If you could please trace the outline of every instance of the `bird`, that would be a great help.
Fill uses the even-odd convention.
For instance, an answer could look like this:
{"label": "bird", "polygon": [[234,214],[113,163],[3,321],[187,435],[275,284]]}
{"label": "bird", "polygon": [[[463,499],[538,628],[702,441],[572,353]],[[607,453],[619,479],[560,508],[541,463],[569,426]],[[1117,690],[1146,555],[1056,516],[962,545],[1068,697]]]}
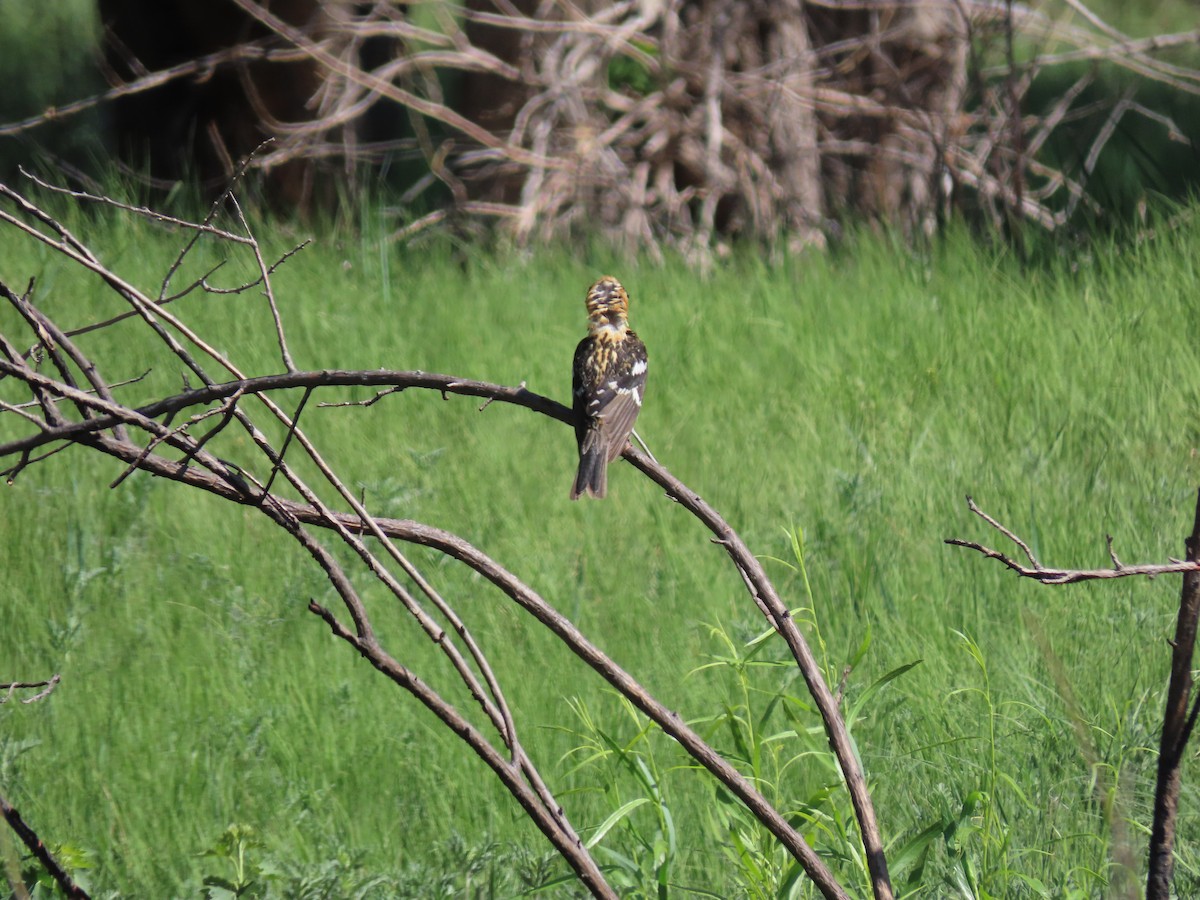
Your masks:
{"label": "bird", "polygon": [[587,292],[588,335],[577,344],[574,356],[572,393],[574,421],[579,457],[578,469],[570,494],[572,500],[585,496],[604,498],[607,492],[607,466],[623,452],[643,402],[647,368],[647,352],[644,344],[629,326],[629,295],[619,281],[611,276],[602,276]]}

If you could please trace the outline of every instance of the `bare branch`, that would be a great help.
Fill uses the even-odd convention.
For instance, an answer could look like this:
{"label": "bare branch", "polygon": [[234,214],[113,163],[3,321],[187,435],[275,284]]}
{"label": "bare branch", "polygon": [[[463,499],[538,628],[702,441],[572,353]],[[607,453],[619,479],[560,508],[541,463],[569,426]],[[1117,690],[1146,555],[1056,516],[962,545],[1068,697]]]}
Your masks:
{"label": "bare branch", "polygon": [[1167,900],[1172,894],[1173,855],[1184,752],[1193,730],[1197,709],[1194,703],[1189,707],[1193,685],[1192,663],[1200,616],[1200,491],[1198,493],[1193,528],[1185,543],[1187,561],[1195,567],[1183,576],[1174,640],[1171,645],[1171,664],[1158,759],[1153,819],[1150,840],[1146,900]]}
{"label": "bare branch", "polygon": [[[849,896],[805,838],[745,778],[686,725],[680,715],[659,703],[534,591],[462,538],[421,524],[375,517],[338,475],[298,424],[311,394],[349,386],[382,388],[375,398],[413,388],[476,398],[519,406],[571,425],[570,409],[521,385],[510,387],[434,373],[395,371],[293,371],[251,378],[187,324],[114,273],[32,204],[21,212],[36,219],[47,232],[13,216],[3,219],[93,274],[129,304],[148,327],[143,333],[165,346],[202,385],[136,408],[123,403],[99,376],[99,369],[79,348],[59,350],[58,338],[65,333],[27,298],[22,298],[26,325],[55,364],[55,371],[40,372],[0,335],[0,374],[22,384],[42,412],[41,418],[21,410],[31,425],[0,447],[0,457],[16,458],[11,475],[36,461],[31,454],[45,447],[78,445],[111,456],[125,464],[119,483],[134,469],[201,489],[261,512],[303,546],[325,573],[350,618],[348,625],[315,600],[309,606],[336,634],[451,727],[491,768],[596,896],[614,894],[520,742],[517,724],[482,647],[450,603],[399,548],[397,541],[431,547],[480,573],[557,636],[738,797],[801,865],[826,898]],[[787,642],[816,700],[855,806],[876,897],[892,897],[881,840],[865,782],[832,693],[804,639],[762,567],[728,523],[656,461],[629,445],[624,456],[700,519],[729,554],[755,602]],[[387,653],[347,572],[316,534],[331,535],[348,547],[373,579],[395,597],[447,660],[499,740],[493,738]],[[260,472],[224,461],[212,451],[232,421],[243,427],[259,457]],[[286,430],[279,450],[251,416],[249,410],[265,411]],[[306,393],[293,414],[284,410],[272,395],[278,390],[300,388]],[[75,383],[72,368],[95,373],[88,391]],[[293,500],[272,491],[278,476],[301,498]],[[222,383],[206,371],[207,359],[234,378]],[[212,417],[218,421],[205,435],[194,436],[195,426]],[[316,488],[299,475],[300,470],[317,472]],[[283,341],[282,318],[276,316],[277,335]],[[256,254],[263,279],[270,273]],[[304,465],[286,458],[304,453]],[[149,436],[144,447],[133,434]]]}
{"label": "bare branch", "polygon": [[23,690],[39,688],[45,688],[34,695],[21,700],[21,704],[31,704],[39,701],[48,696],[61,681],[61,675],[56,672],[50,679],[36,682],[18,682],[0,683],[0,691],[5,691],[5,695],[0,700],[0,704],[8,702],[18,690]]}
{"label": "bare branch", "polygon": [[266,50],[261,42],[249,42],[148,74],[130,83],[119,85],[99,94],[57,107],[50,107],[41,114],[16,122],[0,125],[0,137],[10,136],[36,128],[46,123],[58,121],[116,99],[148,91],[173,81],[198,75],[204,77],[220,66],[259,59],[280,62],[292,62],[305,59],[307,54],[295,48]]}
{"label": "bare branch", "polygon": [[[958,202],[976,207],[996,225],[1020,217],[1047,229],[1061,228],[1076,211],[1097,206],[1079,179],[1044,154],[1049,138],[1079,114],[1111,114],[1091,145],[1086,168],[1092,170],[1125,112],[1138,112],[1178,139],[1175,123],[1127,98],[1098,111],[1080,97],[1089,72],[1036,115],[1020,109],[1035,78],[1056,68],[1091,60],[1192,95],[1200,92],[1200,69],[1161,58],[1179,48],[1200,45],[1200,30],[1133,39],[1112,27],[1080,0],[1067,0],[1062,16],[1009,0],[821,0],[767,4],[555,3],[531,12],[504,2],[491,11],[455,6],[453,16],[439,12],[441,30],[408,22],[396,3],[360,4],[301,26],[259,0],[234,0],[244,15],[271,35],[156,72],[144,71],[111,91],[0,128],[0,135],[15,133],[187,77],[202,83],[218,70],[235,69],[260,125],[277,138],[251,165],[261,171],[338,159],[345,173],[395,151],[424,158],[426,169],[405,193],[405,205],[439,180],[450,187],[448,200],[395,230],[397,240],[468,219],[493,219],[522,241],[560,238],[583,226],[658,257],[671,246],[707,260],[715,243],[739,233],[773,244],[782,228],[794,243],[821,243],[843,209],[929,231]],[[320,86],[306,112],[284,122],[247,68],[300,63],[319,71]],[[364,143],[360,125],[383,102],[406,110],[415,136]],[[447,100],[439,87],[452,77],[495,86],[486,103]],[[227,148],[228,135],[214,124],[209,135],[230,169],[243,147]],[[367,63],[359,52],[365,40],[387,49],[387,58]],[[481,37],[501,34],[501,50]]]}
{"label": "bare branch", "polygon": [[[741,774],[726,762],[686,724],[681,716],[657,702],[645,689],[587,639],[568,620],[510,572],[467,541],[441,529],[413,521],[372,517],[368,524],[357,514],[338,513],[280,498],[264,504],[261,493],[240,493],[208,472],[192,468],[181,469],[159,456],[142,457],[140,465],[147,472],[200,488],[238,503],[257,507],[291,521],[360,534],[376,529],[382,535],[438,550],[467,565],[493,583],[543,623],[576,653],[681,745],[746,804],[799,860],[827,897],[846,897],[823,863],[805,841]],[[103,437],[96,448],[120,459],[132,460],[142,455],[141,448]]]}
{"label": "bare branch", "polygon": [[268,302],[274,323],[282,360],[287,371],[294,372],[296,368],[287,345],[283,327],[270,279],[271,272],[264,259],[258,241],[254,238],[241,206],[231,194],[230,201],[234,207],[238,219],[246,233],[260,272],[260,281],[264,288],[263,292]]}
{"label": "bare branch", "polygon": [[0,795],[0,814],[33,855],[52,877],[66,896],[72,900],[89,900],[89,896],[70,876],[56,860],[34,830],[24,821],[20,814],[4,797]]}
{"label": "bare branch", "polygon": [[[276,390],[342,386],[386,386],[390,388],[384,395],[412,388],[430,389],[442,393],[482,398],[518,405],[568,424],[573,422],[570,409],[563,404],[518,386],[511,387],[435,373],[379,369],[375,370],[329,370],[285,373],[211,384],[160,400],[126,412],[111,408],[102,401],[73,391],[69,396],[104,413],[88,421],[77,421],[50,428],[37,435],[30,435],[0,444],[0,457],[58,440],[73,440],[84,434],[113,427],[121,421],[145,421],[196,406],[201,406],[239,394],[257,395]],[[14,375],[38,388],[50,388],[57,384],[55,380],[16,364],[0,360],[0,373]]]}
{"label": "bare branch", "polygon": [[1111,536],[1107,537],[1108,552],[1114,564],[1112,568],[1098,569],[1057,569],[1044,566],[1035,558],[1028,545],[1007,528],[980,509],[971,498],[967,497],[968,508],[1020,548],[1031,564],[1025,565],[1001,552],[976,542],[957,538],[945,539],[944,543],[974,550],[991,559],[995,559],[1019,575],[1046,584],[1068,584],[1085,581],[1140,576],[1152,578],[1162,575],[1200,571],[1200,562],[1174,560],[1164,564],[1122,564],[1113,552]]}
{"label": "bare branch", "polygon": [[[511,388],[435,374],[367,371],[294,373],[208,386],[124,414],[97,400],[91,401],[104,415],[50,431],[49,440],[81,440],[88,436],[94,447],[151,473],[198,486],[234,501],[259,507],[273,516],[276,510],[284,519],[361,533],[373,524],[381,534],[445,549],[497,582],[561,636],[569,635],[572,648],[602,673],[669,734],[678,740],[752,808],[798,857],[817,882],[827,886],[827,896],[842,896],[824,866],[803,840],[742,777],[685,727],[677,715],[653,702],[649,695],[590,644],[565,620],[527,590],[518,591],[514,579],[482,555],[472,555],[465,544],[433,529],[412,523],[372,519],[365,525],[361,515],[347,516],[273,497],[268,503],[263,492],[236,485],[207,471],[181,466],[134,446],[103,435],[96,437],[112,419],[145,428],[159,415],[231,396],[257,393],[277,388],[364,384],[389,384],[480,397],[522,406],[567,423],[572,420],[567,407],[522,388]],[[648,457],[629,446],[625,456],[660,483],[687,499],[684,506],[704,512],[706,524],[719,521],[715,532],[724,536],[724,544],[755,587],[754,597],[770,597],[777,625],[809,669],[806,673],[827,696],[828,707],[837,707],[820,677],[816,664],[757,560],[728,526],[706,505]],[[0,456],[27,451],[43,442],[36,435],[0,446]],[[0,369],[38,384],[54,382],[28,370],[22,371],[0,364]],[[846,775],[852,786],[866,788],[857,764]],[[842,727],[843,753],[854,759]]]}
{"label": "bare branch", "polygon": [[195,223],[159,212],[144,206],[133,206],[106,196],[98,195],[84,191],[74,190],[49,183],[20,166],[19,173],[42,189],[67,196],[73,199],[103,205],[133,213],[141,217],[200,233],[206,233],[232,243],[253,244],[253,240],[226,230],[215,227],[208,223]]}

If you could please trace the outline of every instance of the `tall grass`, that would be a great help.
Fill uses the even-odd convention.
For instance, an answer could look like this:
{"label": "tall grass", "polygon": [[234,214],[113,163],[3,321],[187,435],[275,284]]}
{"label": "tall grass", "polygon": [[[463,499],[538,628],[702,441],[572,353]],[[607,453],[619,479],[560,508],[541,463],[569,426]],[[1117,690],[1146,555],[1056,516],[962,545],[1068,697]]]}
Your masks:
{"label": "tall grass", "polygon": [[[621,277],[633,296],[632,319],[652,355],[647,400],[638,428],[658,458],[723,512],[761,554],[821,650],[832,680],[852,661],[845,700],[901,879],[940,897],[948,884],[980,896],[1098,896],[1116,882],[1114,836],[1143,853],[1177,582],[1165,580],[1051,589],[1023,582],[941,540],[958,534],[993,540],[964,509],[967,492],[1057,565],[1104,565],[1106,532],[1126,562],[1179,555],[1200,479],[1197,368],[1200,231],[1194,225],[1139,245],[1109,243],[1030,269],[957,233],[923,254],[866,234],[835,251],[771,265],[741,250],[705,280],[676,261],[662,267],[619,264],[601,248],[529,256],[384,248],[369,221],[363,236],[329,227],[275,276],[293,354],[302,368],[414,368],[517,384],[565,400],[586,285],[605,270]],[[139,475],[108,491],[118,469],[75,448],[26,471],[4,493],[0,529],[0,680],[63,674],[61,687],[41,704],[0,706],[0,787],[45,835],[93,853],[92,885],[142,896],[194,895],[206,875],[230,879],[237,846],[300,884],[327,878],[406,895],[467,886],[500,896],[551,877],[540,838],[486,771],[420,709],[336,644],[304,606],[328,593],[318,572],[259,516]],[[568,503],[575,448],[568,429],[516,409],[406,392],[368,408],[308,409],[305,425],[377,512],[423,520],[462,533],[523,577],[659,695],[754,772],[786,808],[808,819],[830,853],[853,854],[853,831],[800,686],[775,645],[735,573],[699,528],[626,465],[615,465],[606,502]],[[511,604],[432,556],[414,554],[491,652],[530,747],[585,834],[605,823],[603,860],[634,890],[703,888],[727,897],[763,887],[801,891],[776,853],[723,808],[715,789]],[[263,304],[249,296],[181,300],[178,311],[254,374],[280,369]],[[98,288],[10,231],[0,233],[0,277],[14,286],[37,274],[40,300],[64,321],[86,321],[106,299]],[[181,242],[179,236],[102,214],[71,223],[123,275],[156,285]],[[156,364],[148,379],[124,389],[149,398],[177,387],[180,373],[138,352],[134,323],[90,345],[132,376]],[[440,685],[446,669],[395,608],[373,597],[379,631],[403,662]],[[1179,894],[1198,888],[1196,790],[1182,802]],[[301,236],[287,225],[262,225],[280,252]],[[855,861],[837,863],[853,884]]]}
{"label": "tall grass", "polygon": [[[100,24],[95,0],[49,0],[32,4],[19,0],[0,0],[0,82],[6,86],[0,93],[0,126],[15,123],[105,90],[106,85],[97,65]],[[45,158],[64,160],[90,168],[103,151],[106,123],[104,115],[94,109],[19,134],[0,136],[0,178],[14,178],[18,166],[35,167]]]}

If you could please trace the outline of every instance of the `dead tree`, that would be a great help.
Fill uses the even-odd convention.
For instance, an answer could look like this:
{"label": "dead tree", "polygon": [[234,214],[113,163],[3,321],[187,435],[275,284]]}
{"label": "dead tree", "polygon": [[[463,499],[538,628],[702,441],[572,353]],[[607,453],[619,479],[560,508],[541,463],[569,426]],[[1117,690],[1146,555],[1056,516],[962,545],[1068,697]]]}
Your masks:
{"label": "dead tree", "polygon": [[998,561],[1019,576],[1052,585],[1137,576],[1152,577],[1168,574],[1182,574],[1182,590],[1175,634],[1171,644],[1171,660],[1165,712],[1160,741],[1152,827],[1148,857],[1146,900],[1168,900],[1171,894],[1177,811],[1181,780],[1180,766],[1200,708],[1200,702],[1191,697],[1193,684],[1192,663],[1200,614],[1200,496],[1199,492],[1192,531],[1185,541],[1185,557],[1162,564],[1125,564],[1116,556],[1110,536],[1107,541],[1112,568],[1083,570],[1050,568],[1042,564],[1025,541],[981,509],[968,497],[968,508],[1017,547],[1017,554],[1007,554],[974,541],[948,538],[947,544],[969,548]]}
{"label": "dead tree", "polygon": [[[240,41],[223,32],[186,60],[120,48],[120,17],[113,20],[109,91],[0,128],[2,138],[103,103],[127,109],[162,90],[178,90],[198,104],[219,86],[231,94],[224,107],[258,117],[237,127],[210,116],[193,125],[197,146],[223,154],[222,171],[230,171],[248,136],[271,135],[275,143],[252,164],[269,175],[326,170],[351,179],[359,168],[387,159],[414,166],[402,200],[429,211],[400,223],[398,238],[447,221],[494,219],[521,241],[562,239],[585,229],[651,255],[672,247],[701,254],[732,236],[775,245],[821,244],[844,217],[896,223],[911,232],[931,232],[952,208],[962,208],[997,230],[1022,221],[1059,229],[1082,207],[1098,210],[1087,181],[1111,138],[1127,116],[1141,116],[1173,140],[1187,140],[1176,124],[1127,95],[1102,104],[1082,98],[1108,68],[1185,93],[1200,94],[1200,70],[1162,59],[1164,53],[1200,42],[1200,31],[1135,40],[1123,35],[1077,0],[1033,6],[1001,0],[733,0],[669,0],[663,3],[542,0],[473,0],[455,8],[396,0],[327,3],[220,0],[221,19],[238,23]],[[1087,115],[1103,119],[1077,171],[1050,161],[1045,150],[1060,127]],[[1088,63],[1045,112],[1028,110],[1030,90],[1041,75]],[[177,30],[199,8],[206,17],[214,0],[173,0]],[[104,0],[117,12],[138,0]]]}
{"label": "dead tree", "polygon": [[[16,435],[0,442],[1,475],[13,484],[24,470],[63,450],[98,452],[116,461],[114,488],[136,472],[168,479],[258,511],[296,540],[322,569],[342,606],[336,611],[312,599],[307,608],[389,680],[405,689],[487,764],[594,896],[616,896],[521,742],[519,728],[483,645],[448,597],[404,554],[405,543],[430,547],[476,572],[557,638],[666,733],[749,810],[791,854],[826,898],[849,897],[822,859],[781,812],[675,712],[665,707],[527,584],[462,537],[421,523],[375,516],[299,425],[303,415],[315,415],[313,396],[336,396],[339,387],[369,386],[379,391],[365,406],[402,391],[429,390],[443,394],[511,404],[570,425],[570,409],[533,391],[417,371],[304,371],[293,361],[270,275],[283,260],[267,261],[232,193],[219,198],[207,220],[194,224],[76,192],[80,202],[103,203],[177,227],[189,235],[154,292],[124,280],[48,212],[8,186],[0,185],[0,223],[53,250],[65,263],[89,271],[125,309],[105,320],[68,327],[40,305],[33,281],[19,291],[0,282],[0,294],[26,324],[24,335],[0,335],[0,411]],[[853,803],[875,898],[892,898],[883,843],[863,774],[835,699],[812,653],[760,562],[721,515],[656,461],[629,446],[623,456],[708,529],[739,572],[753,601],[787,645],[814,698]],[[274,322],[282,371],[264,376],[247,373],[190,326],[179,308],[183,299],[214,289],[210,273],[184,284],[173,284],[185,259],[200,240],[215,241],[254,260],[258,277],[222,292],[262,291]],[[388,651],[371,624],[371,611],[331,544],[349,547],[359,566],[400,602],[449,662],[479,708],[472,713],[460,709]],[[141,323],[143,335],[181,367],[195,387],[135,406],[123,399],[129,388],[110,367],[120,362],[92,357],[87,350],[87,335],[130,317]],[[247,436],[255,449],[255,459],[235,466],[219,449],[235,432]],[[285,409],[274,397],[285,389],[304,391],[294,409]],[[261,421],[283,428],[284,439],[272,441]],[[233,225],[222,224],[217,214],[228,207],[234,210]],[[316,482],[304,478],[301,469],[319,472]]]}
{"label": "dead tree", "polygon": [[[231,180],[238,162],[279,131],[282,124],[310,119],[309,104],[320,91],[325,72],[309,55],[285,50],[275,35],[228,0],[197,2],[188,0],[98,0],[98,10],[103,31],[104,75],[114,88],[139,81],[149,73],[159,73],[202,60],[209,63],[190,77],[163,82],[154,90],[130,92],[114,98],[108,108],[112,136],[121,158],[158,180],[171,182],[192,176],[214,193]],[[267,172],[267,190],[277,202],[289,209],[303,208],[310,203],[319,166],[314,158],[296,158]],[[323,4],[313,0],[275,0],[269,7],[285,22],[319,38],[328,35],[338,14],[338,4]]]}

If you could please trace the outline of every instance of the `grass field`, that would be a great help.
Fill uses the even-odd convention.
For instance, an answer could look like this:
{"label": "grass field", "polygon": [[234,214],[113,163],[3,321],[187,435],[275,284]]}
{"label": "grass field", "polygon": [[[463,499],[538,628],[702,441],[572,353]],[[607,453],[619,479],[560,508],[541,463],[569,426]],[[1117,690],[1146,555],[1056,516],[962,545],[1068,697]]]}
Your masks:
{"label": "grass field", "polygon": [[[864,701],[853,727],[898,875],[918,895],[1098,897],[1121,889],[1126,855],[1141,883],[1178,580],[1167,578],[1052,589],[1021,581],[943,538],[999,539],[965,510],[965,494],[1024,536],[1047,564],[1104,566],[1106,533],[1126,563],[1181,555],[1199,480],[1200,227],[1191,224],[1142,243],[1100,244],[1031,269],[958,233],[924,253],[866,234],[831,252],[770,265],[740,250],[705,279],[676,261],[661,267],[620,263],[600,248],[537,255],[384,248],[370,222],[358,233],[327,227],[274,280],[299,367],[410,368],[513,384],[565,400],[587,284],[604,271],[621,277],[633,296],[632,319],[652,354],[647,401],[638,429],[658,458],[738,527],[800,615],[834,682],[853,659],[846,704]],[[505,896],[562,871],[491,775],[410,698],[386,683],[305,610],[309,598],[331,599],[321,573],[260,515],[139,474],[109,491],[120,466],[75,448],[24,472],[0,499],[0,681],[63,676],[47,701],[0,706],[0,789],[46,837],[82,852],[92,888],[136,897],[197,896],[207,875],[236,881],[239,846],[251,862],[241,876],[293,896]],[[409,391],[367,408],[308,409],[305,426],[376,513],[418,519],[462,534],[513,570],[746,769],[786,811],[807,811],[828,826],[814,837],[855,893],[864,877],[835,835],[849,808],[802,707],[803,687],[790,667],[736,664],[765,625],[724,556],[699,526],[626,464],[615,465],[606,502],[567,502],[575,452],[568,428],[523,410]],[[721,897],[783,895],[783,856],[737,818],[667,739],[649,733],[590,672],[504,598],[431,554],[414,553],[491,654],[533,755],[585,833],[646,789],[615,757],[585,749],[629,742],[658,776],[658,796],[607,835],[600,858],[628,896],[651,895],[662,872],[673,897],[699,888]],[[37,275],[40,303],[67,325],[116,308],[102,289],[11,230],[0,231],[0,279],[18,288]],[[281,371],[263,302],[250,294],[181,300],[176,311],[254,374]],[[148,289],[159,283],[182,238],[128,218],[77,215],[71,223],[116,271]],[[113,380],[155,370],[127,391],[145,400],[178,389],[178,369],[141,351],[133,322],[90,340]],[[391,652],[469,710],[441,661],[383,595],[367,593]],[[1180,897],[1200,892],[1196,774],[1188,760],[1176,880]],[[263,224],[277,253],[307,233]],[[667,809],[677,843],[654,846]],[[782,648],[768,641],[755,661],[783,660]],[[919,663],[873,693],[870,685],[908,663]],[[236,260],[220,276],[231,284],[247,265]],[[16,334],[15,316],[1,310],[0,329]],[[803,536],[803,574],[790,535]],[[0,441],[19,426],[0,416]]]}

